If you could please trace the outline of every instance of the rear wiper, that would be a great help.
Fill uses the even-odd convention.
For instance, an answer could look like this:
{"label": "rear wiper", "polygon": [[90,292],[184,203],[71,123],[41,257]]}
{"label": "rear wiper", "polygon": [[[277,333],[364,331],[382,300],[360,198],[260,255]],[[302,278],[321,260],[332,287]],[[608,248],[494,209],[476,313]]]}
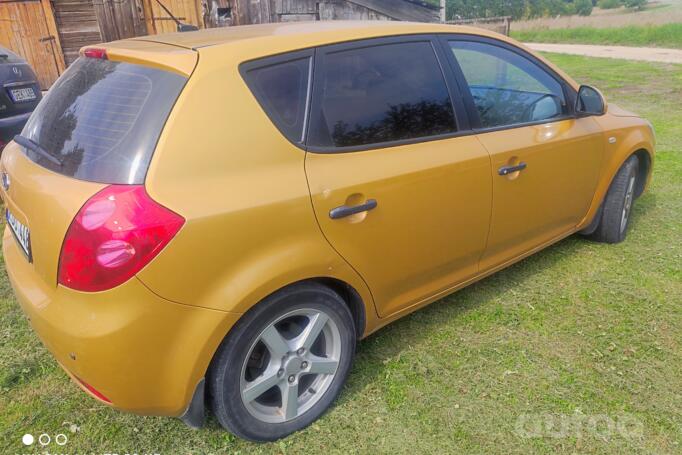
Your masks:
{"label": "rear wiper", "polygon": [[40,155],[51,162],[61,167],[63,166],[63,162],[49,153],[41,146],[37,143],[32,140],[21,135],[14,135],[14,141],[20,145]]}

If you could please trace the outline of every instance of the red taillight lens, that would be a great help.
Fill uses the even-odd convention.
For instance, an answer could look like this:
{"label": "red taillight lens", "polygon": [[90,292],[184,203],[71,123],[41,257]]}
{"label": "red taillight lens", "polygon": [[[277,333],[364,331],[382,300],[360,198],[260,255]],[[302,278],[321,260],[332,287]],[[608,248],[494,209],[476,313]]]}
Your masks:
{"label": "red taillight lens", "polygon": [[75,290],[93,292],[112,288],[127,281],[152,260],[169,242],[183,225],[185,220],[180,216],[152,200],[141,185],[112,185],[99,192],[86,202],[70,225],[63,244],[60,258],[58,280],[60,284]]}
{"label": "red taillight lens", "polygon": [[77,377],[74,376],[76,380],[92,394],[99,399],[107,403],[111,403],[111,401],[105,396],[100,392],[90,385],[81,379]]}
{"label": "red taillight lens", "polygon": [[101,59],[107,60],[108,58],[107,54],[105,49],[101,48],[88,48],[83,51],[83,54],[85,57]]}

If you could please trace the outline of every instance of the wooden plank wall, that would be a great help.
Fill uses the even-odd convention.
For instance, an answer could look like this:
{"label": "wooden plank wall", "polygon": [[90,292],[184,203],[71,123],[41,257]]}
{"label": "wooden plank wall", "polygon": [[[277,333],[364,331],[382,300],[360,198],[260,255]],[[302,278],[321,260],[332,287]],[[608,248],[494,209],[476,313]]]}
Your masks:
{"label": "wooden plank wall", "polygon": [[51,11],[45,11],[40,0],[26,1],[12,1],[0,0],[0,44],[10,49],[26,59],[36,73],[41,88],[46,89],[55,81],[64,68],[59,46],[55,36],[51,34],[51,29],[54,30],[54,24],[48,25],[48,20],[53,18]]}
{"label": "wooden plank wall", "polygon": [[232,0],[234,24],[241,25],[274,22],[313,20],[405,20],[424,22],[439,22],[439,11],[405,0]]}
{"label": "wooden plank wall", "polygon": [[440,22],[440,12],[438,8],[432,9],[407,0],[346,0],[346,3],[350,3],[361,6],[376,12],[387,16],[394,20],[424,22]]}
{"label": "wooden plank wall", "polygon": [[275,6],[274,11],[275,16],[272,20],[281,22],[300,21],[310,21],[319,20],[318,0],[275,0],[274,5]]}
{"label": "wooden plank wall", "polygon": [[[200,28],[204,28],[204,24],[200,0],[161,0],[176,18],[185,23],[194,25]],[[151,14],[151,25],[149,19],[147,23],[148,34],[156,34],[173,32],[177,32],[177,25],[161,7],[156,0],[144,0],[145,5],[143,9]]]}
{"label": "wooden plank wall", "polygon": [[80,48],[86,45],[101,43],[102,39],[99,26],[95,12],[95,8],[92,0],[52,0],[59,36],[64,56],[65,62],[68,66],[78,57]]}
{"label": "wooden plank wall", "polygon": [[[93,0],[94,9],[102,40],[105,42],[134,37],[147,34],[147,26],[145,22],[144,10],[141,1],[135,0]],[[90,1],[88,0],[61,0],[64,1]]]}
{"label": "wooden plank wall", "polygon": [[319,3],[319,20],[391,20],[391,18],[385,15],[362,6],[356,5],[356,4],[344,1],[324,1]]}
{"label": "wooden plank wall", "polygon": [[[175,32],[177,26],[155,0],[0,0],[0,43],[23,56],[35,69],[42,87],[47,89],[65,68],[78,57],[78,51],[82,46],[142,35]],[[219,5],[232,7],[232,24],[239,25],[286,21],[363,19],[370,20],[437,20],[438,13],[404,0],[217,0]],[[180,21],[205,28],[202,3],[212,0],[160,0]]]}

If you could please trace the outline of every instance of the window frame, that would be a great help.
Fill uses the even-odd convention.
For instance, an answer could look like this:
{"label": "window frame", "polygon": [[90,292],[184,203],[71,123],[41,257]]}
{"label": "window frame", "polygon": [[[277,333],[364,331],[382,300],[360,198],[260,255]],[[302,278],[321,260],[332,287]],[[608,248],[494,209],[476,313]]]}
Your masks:
{"label": "window frame", "polygon": [[[305,144],[307,140],[309,119],[313,86],[316,48],[309,48],[307,49],[292,51],[246,61],[241,63],[238,68],[240,74],[249,91],[255,99],[270,121],[284,138],[297,147],[306,150]],[[299,141],[294,141],[285,131],[275,119],[278,118],[278,114],[274,112],[269,102],[264,97],[255,87],[248,76],[249,72],[298,60],[304,59],[308,58],[310,62],[309,66],[308,79],[304,109],[301,135]]]}
{"label": "window frame", "polygon": [[[308,128],[306,135],[306,151],[314,153],[346,153],[364,151],[440,140],[472,134],[469,122],[469,118],[450,66],[435,34],[412,34],[386,37],[370,38],[321,46],[316,49],[313,67],[313,79],[312,100],[309,113]],[[439,66],[452,106],[456,130],[452,132],[436,135],[359,145],[338,147],[334,146],[318,146],[309,144],[310,128],[314,124],[313,117],[321,115],[323,87],[324,81],[323,76],[326,56],[334,53],[392,44],[411,43],[413,42],[426,42],[430,44],[433,50],[436,61]]]}
{"label": "window frame", "polygon": [[[567,81],[546,64],[531,54],[516,46],[496,39],[482,36],[457,33],[442,33],[437,36],[441,47],[446,54],[448,62],[463,99],[473,132],[477,134],[481,133],[513,129],[568,120],[577,118],[574,108],[577,93]],[[456,57],[450,46],[450,41],[479,43],[501,48],[514,53],[524,58],[544,72],[558,83],[562,89],[567,106],[567,113],[559,117],[534,121],[487,127],[482,127],[479,113],[472,94],[463,72]]]}

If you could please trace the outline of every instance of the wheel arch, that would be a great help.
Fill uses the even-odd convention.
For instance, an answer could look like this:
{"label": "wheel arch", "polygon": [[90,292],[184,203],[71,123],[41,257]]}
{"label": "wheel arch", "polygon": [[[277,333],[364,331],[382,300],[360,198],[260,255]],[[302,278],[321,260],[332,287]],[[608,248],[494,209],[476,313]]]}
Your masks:
{"label": "wheel arch", "polygon": [[210,369],[217,352],[224,341],[241,320],[245,314],[263,300],[277,292],[302,283],[317,283],[330,289],[339,295],[348,307],[353,319],[357,339],[362,338],[366,331],[368,315],[372,317],[373,302],[367,302],[356,288],[349,283],[339,278],[327,276],[317,276],[291,282],[272,291],[252,305],[221,334],[216,334],[220,339],[208,344],[205,348],[210,350],[205,357],[206,361],[202,361],[195,366],[195,376],[200,376],[199,382],[196,389],[188,390],[187,407],[183,414],[179,417],[188,425],[195,428],[203,425],[203,419],[196,417],[202,414],[201,410],[204,410],[206,393],[203,386],[203,382]]}
{"label": "wheel arch", "polygon": [[639,164],[637,176],[635,197],[638,197],[642,195],[648,185],[651,173],[653,157],[651,152],[645,148],[640,148],[629,156],[635,155],[638,159]]}
{"label": "wheel arch", "polygon": [[348,283],[338,279],[329,277],[318,277],[302,281],[315,282],[334,290],[344,301],[348,307],[352,315],[355,326],[356,338],[361,339],[366,330],[367,312],[367,307],[361,296],[355,288]]}
{"label": "wheel arch", "polygon": [[[356,338],[361,339],[366,330],[367,322],[368,305],[371,306],[372,302],[366,302],[356,288],[345,280],[336,277],[326,276],[317,276],[293,281],[278,287],[265,295],[259,299],[245,311],[239,319],[250,310],[264,300],[278,292],[303,283],[316,283],[326,287],[337,293],[346,304],[350,311],[355,325]],[[234,326],[233,326],[223,335],[227,337]],[[238,319],[235,326],[239,321]]]}
{"label": "wheel arch", "polygon": [[636,198],[642,195],[647,188],[651,177],[654,159],[654,145],[638,133],[629,135],[617,149],[605,155],[602,167],[602,173],[596,188],[592,203],[584,219],[578,226],[578,230],[584,233],[588,233],[594,230],[598,222],[601,206],[610,186],[618,171],[631,156],[637,156],[639,163],[639,168],[637,178]]}

